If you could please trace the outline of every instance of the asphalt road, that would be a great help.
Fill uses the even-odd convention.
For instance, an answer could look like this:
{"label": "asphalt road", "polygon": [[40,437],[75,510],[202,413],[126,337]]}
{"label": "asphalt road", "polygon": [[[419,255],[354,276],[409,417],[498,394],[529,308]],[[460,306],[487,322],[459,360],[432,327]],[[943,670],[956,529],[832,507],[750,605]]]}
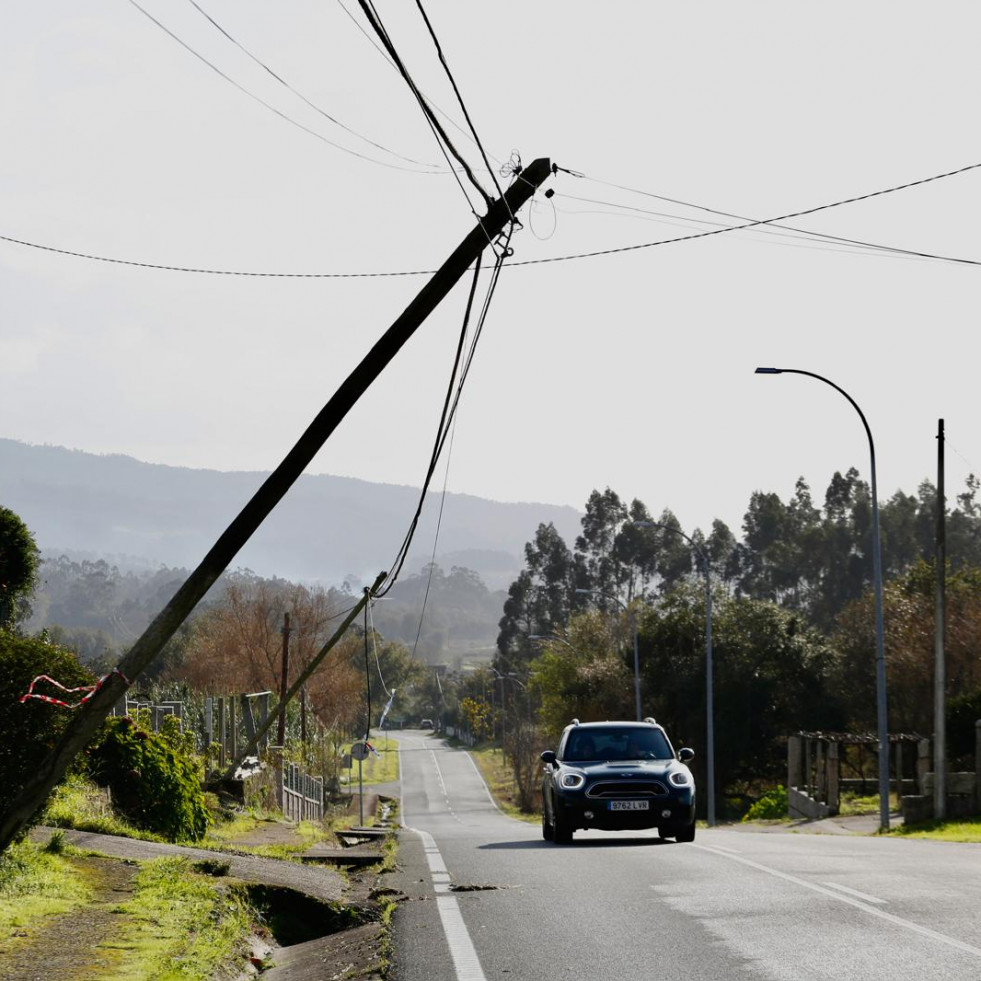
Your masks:
{"label": "asphalt road", "polygon": [[577,832],[571,847],[543,842],[539,827],[506,817],[496,808],[468,753],[451,749],[431,734],[408,731],[395,735],[400,741],[404,825],[401,836],[399,886],[409,897],[394,914],[397,981],[461,981],[587,978],[615,981],[690,979],[879,981],[981,979],[981,846],[858,836],[753,833],[731,829],[701,830],[693,845],[659,841],[655,833]]}

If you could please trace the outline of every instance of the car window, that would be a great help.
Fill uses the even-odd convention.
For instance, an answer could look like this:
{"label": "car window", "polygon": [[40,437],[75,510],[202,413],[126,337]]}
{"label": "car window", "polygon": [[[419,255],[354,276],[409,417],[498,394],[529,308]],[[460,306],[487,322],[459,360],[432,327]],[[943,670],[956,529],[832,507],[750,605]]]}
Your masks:
{"label": "car window", "polygon": [[563,759],[570,762],[669,759],[673,756],[663,732],[654,728],[621,728],[610,727],[573,730],[569,733]]}

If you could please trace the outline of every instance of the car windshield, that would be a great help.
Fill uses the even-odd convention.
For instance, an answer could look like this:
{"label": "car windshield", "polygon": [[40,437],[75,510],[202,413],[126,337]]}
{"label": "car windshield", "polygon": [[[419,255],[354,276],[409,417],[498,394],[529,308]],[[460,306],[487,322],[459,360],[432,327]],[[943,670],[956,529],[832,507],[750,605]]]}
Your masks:
{"label": "car windshield", "polygon": [[617,727],[611,726],[574,730],[569,733],[563,756],[564,761],[582,762],[603,760],[608,761],[667,759],[673,758],[666,737],[661,730],[651,727]]}

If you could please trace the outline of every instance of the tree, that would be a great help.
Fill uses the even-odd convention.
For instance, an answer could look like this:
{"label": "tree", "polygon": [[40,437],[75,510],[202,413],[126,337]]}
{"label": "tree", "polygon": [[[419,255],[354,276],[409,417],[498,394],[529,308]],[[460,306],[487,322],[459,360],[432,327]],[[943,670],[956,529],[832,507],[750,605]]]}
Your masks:
{"label": "tree", "polygon": [[39,551],[33,536],[19,516],[9,509],[0,506],[0,628],[12,627],[30,616],[29,600],[36,586],[39,561]]}

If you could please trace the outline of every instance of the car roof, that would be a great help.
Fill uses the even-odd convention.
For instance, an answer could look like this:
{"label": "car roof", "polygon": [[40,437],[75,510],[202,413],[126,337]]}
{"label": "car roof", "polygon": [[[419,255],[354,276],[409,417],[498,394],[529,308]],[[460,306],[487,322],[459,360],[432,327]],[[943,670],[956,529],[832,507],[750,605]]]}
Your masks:
{"label": "car roof", "polygon": [[662,728],[659,723],[651,721],[645,721],[641,722],[633,721],[608,720],[599,722],[588,722],[584,723],[578,722],[571,723],[565,729],[580,729],[603,728],[613,726],[627,728],[639,728],[643,729],[654,728]]}

